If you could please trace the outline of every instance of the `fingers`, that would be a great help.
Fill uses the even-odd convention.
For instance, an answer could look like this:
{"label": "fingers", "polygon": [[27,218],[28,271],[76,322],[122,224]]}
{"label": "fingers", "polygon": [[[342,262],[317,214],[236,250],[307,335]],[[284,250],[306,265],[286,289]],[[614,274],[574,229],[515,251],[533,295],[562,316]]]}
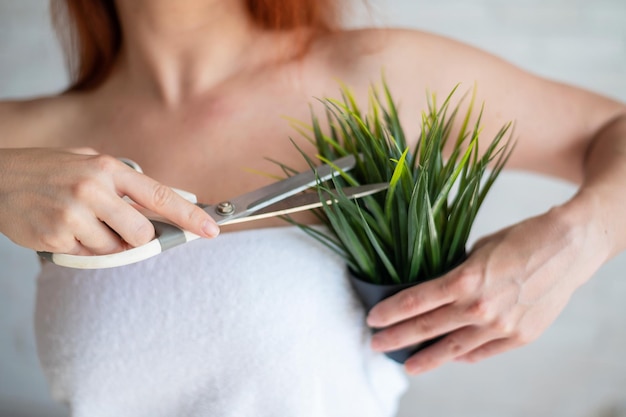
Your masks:
{"label": "fingers", "polygon": [[[517,314],[511,314],[507,296],[504,292],[496,298],[485,296],[481,290],[485,282],[483,275],[471,272],[468,268],[459,268],[442,277],[405,290],[381,302],[371,310],[367,322],[372,327],[385,328],[372,336],[372,349],[376,351],[389,352],[416,345],[443,335],[442,339],[421,350],[406,361],[405,366],[408,373],[415,374],[433,369],[447,362],[463,357],[477,360],[485,356],[498,353],[497,349],[506,350],[520,345],[515,338],[515,330],[519,318]],[[495,340],[503,342],[491,344]]]}
{"label": "fingers", "polygon": [[126,194],[140,205],[187,230],[204,237],[213,237],[220,231],[210,216],[200,208],[179,196],[169,188],[146,176],[135,171],[120,161],[89,148],[76,148],[60,150],[42,148],[38,149],[19,149],[3,152],[2,162],[10,163],[12,168],[3,173],[3,179],[12,198],[0,199],[0,231],[20,245],[44,252],[72,254],[104,254],[117,252],[130,246],[140,246],[150,241],[154,235],[154,229],[150,221],[122,198]]}
{"label": "fingers", "polygon": [[[19,244],[40,251],[70,254],[109,254],[148,243],[154,236],[154,227],[148,219],[121,197],[128,196],[138,204],[181,227],[203,237],[215,237],[220,230],[208,213],[181,197],[169,188],[129,167],[114,157],[99,154],[90,148],[73,148],[60,151],[44,149],[19,150],[5,156],[15,166],[7,183],[14,184],[12,192],[15,198],[0,201],[0,209],[4,214],[1,219],[2,232]],[[7,218],[16,218],[20,221],[8,222]]]}
{"label": "fingers", "polygon": [[66,211],[63,216],[52,216],[56,219],[53,225],[42,234],[38,250],[75,255],[100,255],[119,252],[128,248],[127,244],[113,231],[103,223],[89,210],[85,206]]}
{"label": "fingers", "polygon": [[119,171],[114,179],[118,191],[130,197],[133,201],[173,222],[179,226],[200,236],[211,238],[219,235],[219,228],[215,222],[205,211],[181,197],[170,188],[127,167],[127,169]]}
{"label": "fingers", "polygon": [[372,349],[376,351],[391,351],[418,344],[471,324],[467,317],[452,308],[441,308],[430,313],[420,315],[380,331],[373,335],[372,340]]}
{"label": "fingers", "polygon": [[[414,374],[433,369],[451,360],[476,361],[531,343],[556,319],[579,284],[580,264],[576,262],[581,247],[569,243],[572,239],[555,237],[550,217],[540,216],[510,227],[479,242],[465,263],[442,277],[403,291],[381,302],[369,314],[368,325],[386,328],[372,338],[373,349],[384,351],[392,351],[433,339],[441,335],[446,335],[405,361],[407,371]],[[588,269],[582,273],[587,277]]]}
{"label": "fingers", "polygon": [[128,245],[121,239],[119,235],[114,232],[97,218],[93,217],[85,225],[77,229],[76,236],[76,240],[81,246],[73,250],[80,253],[76,253],[68,252],[71,254],[82,254],[86,251],[93,255],[102,255],[120,252],[128,248]]}
{"label": "fingers", "polygon": [[378,303],[369,313],[367,317],[367,325],[374,328],[383,328],[435,309],[455,301],[455,294],[451,292],[443,277],[435,280],[428,281],[400,292]]}
{"label": "fingers", "polygon": [[[132,247],[144,245],[154,238],[155,232],[154,227],[149,220],[132,206],[120,198],[116,194],[115,198],[102,198],[97,203],[98,209],[96,213],[100,221],[105,223],[118,234],[117,241],[120,237]],[[103,223],[102,225],[104,229],[108,229]]]}
{"label": "fingers", "polygon": [[405,368],[408,373],[413,375],[434,369],[463,355],[468,353],[491,340],[493,336],[478,326],[469,326],[458,330],[446,336],[441,340],[428,347],[414,355],[405,362]]}

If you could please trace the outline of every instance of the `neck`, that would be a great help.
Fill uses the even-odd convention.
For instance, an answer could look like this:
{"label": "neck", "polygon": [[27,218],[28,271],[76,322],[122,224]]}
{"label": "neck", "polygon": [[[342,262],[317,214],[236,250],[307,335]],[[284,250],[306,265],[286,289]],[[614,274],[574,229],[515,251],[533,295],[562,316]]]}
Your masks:
{"label": "neck", "polygon": [[251,53],[256,31],[241,0],[118,0],[116,4],[122,28],[123,44],[115,75],[126,80],[133,90],[138,89],[170,105],[175,105],[200,94],[230,77],[244,68],[253,58]]}

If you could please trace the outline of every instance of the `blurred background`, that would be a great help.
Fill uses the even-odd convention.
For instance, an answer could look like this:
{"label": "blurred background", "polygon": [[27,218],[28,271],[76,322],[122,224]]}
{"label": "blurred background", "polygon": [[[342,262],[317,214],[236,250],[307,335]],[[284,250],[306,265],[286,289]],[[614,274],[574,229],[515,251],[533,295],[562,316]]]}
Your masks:
{"label": "blurred background", "polygon": [[[626,348],[626,254],[610,262],[587,284],[578,291],[564,312],[549,330],[533,344],[474,365],[450,364],[412,380],[410,390],[404,398],[399,416],[466,417],[626,417],[626,362],[623,358]],[[626,101],[626,2],[622,0],[526,0],[522,2],[511,0],[370,0],[369,10],[355,11],[350,26],[371,24],[413,27],[449,36],[488,50],[532,72],[577,85]],[[35,255],[0,236],[0,417],[64,417],[69,413],[50,399],[37,359],[32,326],[35,281],[38,265]],[[28,97],[58,92],[66,83],[63,61],[48,19],[47,0],[0,0],[0,98]],[[505,173],[497,183],[477,220],[472,240],[565,201],[576,190],[568,184],[527,174]]]}

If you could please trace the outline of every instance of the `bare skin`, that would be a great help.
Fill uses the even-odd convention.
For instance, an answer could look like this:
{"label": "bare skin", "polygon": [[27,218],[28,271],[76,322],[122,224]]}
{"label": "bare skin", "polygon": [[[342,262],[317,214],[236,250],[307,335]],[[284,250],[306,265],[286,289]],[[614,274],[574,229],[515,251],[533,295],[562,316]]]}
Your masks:
{"label": "bare skin", "polygon": [[[608,259],[626,248],[626,225],[622,215],[626,203],[626,106],[582,90],[536,78],[491,56],[455,42],[417,31],[365,30],[315,36],[303,58],[284,59],[294,53],[294,33],[265,33],[250,25],[239,2],[228,1],[118,1],[125,37],[124,49],[113,74],[102,86],[91,92],[0,104],[0,231],[19,244],[32,249],[70,253],[110,253],[147,242],[154,235],[150,223],[120,199],[125,193],[142,205],[205,237],[215,236],[209,217],[159,184],[165,184],[192,191],[204,202],[215,202],[250,190],[271,181],[241,168],[272,170],[272,165],[261,160],[265,155],[302,169],[306,165],[287,139],[295,133],[281,115],[308,121],[312,97],[337,96],[337,78],[351,86],[363,101],[371,81],[379,81],[383,66],[392,92],[399,102],[409,137],[416,138],[427,89],[443,98],[458,82],[466,92],[477,82],[480,100],[486,103],[483,140],[489,140],[506,121],[515,120],[518,145],[508,167],[555,176],[580,184],[579,193],[568,203],[481,240],[463,265],[441,278],[402,292],[378,305],[367,318],[372,327],[389,327],[374,336],[373,349],[392,350],[447,333],[447,338],[412,357],[405,366],[409,373],[423,372],[453,360],[475,361],[533,341],[554,321],[573,293]],[[136,160],[147,175],[139,175],[114,159],[123,156]],[[238,227],[265,227],[283,225],[278,219]]]}

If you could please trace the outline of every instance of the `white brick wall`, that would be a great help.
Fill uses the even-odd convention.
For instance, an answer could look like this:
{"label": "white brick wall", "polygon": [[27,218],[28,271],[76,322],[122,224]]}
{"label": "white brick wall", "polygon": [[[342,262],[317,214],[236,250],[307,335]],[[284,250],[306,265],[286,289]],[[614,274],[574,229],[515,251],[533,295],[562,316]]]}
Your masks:
{"label": "white brick wall", "polygon": [[[626,400],[626,366],[622,358],[626,348],[626,302],[626,282],[621,275],[626,268],[626,256],[621,256],[604,268],[592,282],[579,291],[566,311],[543,338],[528,347],[475,366],[450,365],[413,381],[411,391],[404,399],[400,416],[465,417],[617,417],[626,415],[620,407]],[[353,25],[364,21],[425,29],[456,38],[490,51],[538,74],[583,86],[626,101],[626,0],[369,0],[376,19],[366,12],[355,13]],[[38,370],[30,324],[35,270],[33,253],[16,247],[0,236],[0,417],[53,417],[56,413],[49,405],[41,375]],[[0,0],[0,97],[13,97],[58,91],[65,83],[62,60],[47,21],[46,0]],[[535,213],[567,198],[574,190],[560,183],[525,175],[507,174],[499,182],[477,222],[474,235],[478,236]]]}

